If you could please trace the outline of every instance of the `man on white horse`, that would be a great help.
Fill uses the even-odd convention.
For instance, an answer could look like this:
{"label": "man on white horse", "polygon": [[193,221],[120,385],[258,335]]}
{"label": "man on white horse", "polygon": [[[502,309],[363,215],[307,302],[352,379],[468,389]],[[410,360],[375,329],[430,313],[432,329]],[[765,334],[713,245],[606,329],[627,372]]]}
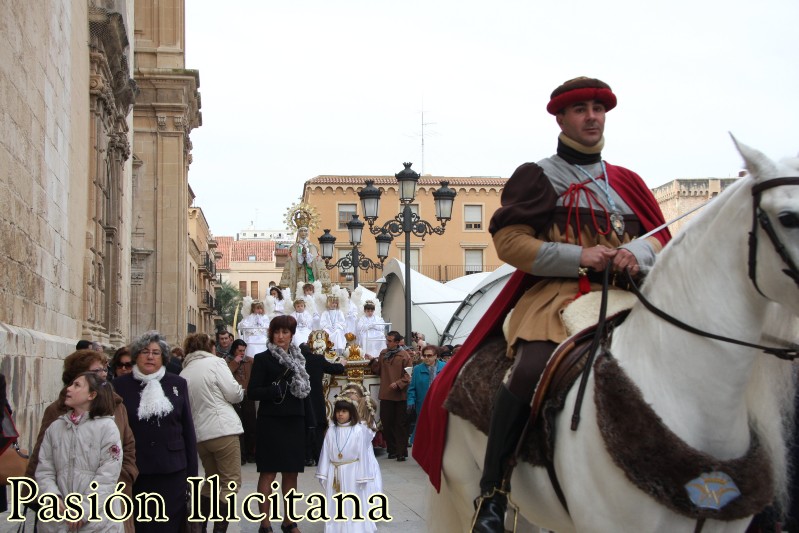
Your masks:
{"label": "man on white horse", "polygon": [[649,268],[670,236],[666,229],[644,240],[633,240],[664,221],[655,198],[638,175],[624,168],[611,165],[601,160],[605,114],[616,106],[617,100],[610,87],[600,80],[581,77],[566,82],[552,92],[547,111],[554,116],[561,130],[556,155],[535,163],[526,163],[517,168],[502,192],[502,206],[492,217],[490,228],[499,257],[516,268],[541,279],[519,296],[508,325],[507,342],[514,361],[508,379],[495,395],[473,532],[503,532],[511,468],[508,463],[516,447],[529,414],[534,388],[552,351],[568,336],[560,319],[560,312],[577,297],[601,288],[601,273],[609,263],[616,272],[628,269],[634,275]]}

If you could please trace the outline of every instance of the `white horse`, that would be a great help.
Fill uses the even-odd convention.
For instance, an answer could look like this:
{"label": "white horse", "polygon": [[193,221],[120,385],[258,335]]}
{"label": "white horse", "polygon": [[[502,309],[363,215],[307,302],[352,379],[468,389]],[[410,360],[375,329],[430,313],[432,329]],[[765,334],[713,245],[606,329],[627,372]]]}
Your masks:
{"label": "white horse", "polygon": [[[724,461],[746,454],[753,431],[770,456],[778,502],[787,500],[785,420],[790,420],[794,387],[791,364],[758,350],[698,336],[671,325],[636,303],[625,322],[614,331],[610,351],[669,429],[691,447]],[[762,229],[757,227],[756,274],[757,288],[748,275],[748,237],[753,221],[753,186],[775,178],[799,175],[799,159],[774,163],[757,151],[737,143],[750,173],[714,200],[664,249],[646,281],[643,294],[661,310],[698,329],[756,344],[766,335],[789,340],[796,339],[799,298],[798,284],[782,271],[787,267]],[[612,461],[598,428],[592,372],[581,411],[582,423],[572,432],[569,422],[578,388],[572,387],[557,423],[554,466],[569,508],[568,514],[559,501],[544,468],[520,462],[513,473],[511,497],[522,515],[533,523],[559,533],[571,531],[693,531],[698,521],[673,512],[636,487]],[[441,490],[431,501],[430,531],[469,531],[487,437],[464,419],[450,414],[443,461]],[[799,262],[799,184],[786,184],[763,190],[759,203],[794,262]],[[706,520],[702,532],[745,531],[749,518],[729,522]]]}

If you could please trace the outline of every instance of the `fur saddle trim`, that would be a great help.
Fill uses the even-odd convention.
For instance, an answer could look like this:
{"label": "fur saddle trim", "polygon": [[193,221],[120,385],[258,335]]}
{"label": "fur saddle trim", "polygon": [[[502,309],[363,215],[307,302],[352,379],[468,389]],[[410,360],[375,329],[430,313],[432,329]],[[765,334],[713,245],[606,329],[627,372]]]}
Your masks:
{"label": "fur saddle trim", "polygon": [[[572,302],[562,311],[560,317],[569,336],[574,335],[588,328],[597,324],[601,303],[602,291],[594,291],[583,295]],[[610,317],[630,308],[638,301],[634,293],[622,290],[609,290],[606,316]]]}
{"label": "fur saddle trim", "polygon": [[[634,485],[674,512],[696,519],[700,518],[727,521],[740,519],[756,514],[771,503],[774,497],[774,482],[769,457],[753,432],[749,449],[744,456],[730,460],[720,460],[691,447],[670,430],[650,405],[645,402],[639,389],[629,378],[614,358],[603,355],[598,358],[594,367],[595,399],[598,415],[598,425],[608,451],[614,462]],[[719,510],[696,507],[684,486],[704,473],[721,471],[727,474],[735,482],[741,494]]]}
{"label": "fur saddle trim", "polygon": [[[465,364],[452,386],[444,405],[449,412],[468,421],[484,434],[488,434],[494,397],[513,362],[506,354],[507,344],[503,337],[496,336],[489,339],[476,351]],[[566,386],[553,398],[549,398],[545,401],[534,427],[527,431],[518,459],[540,467],[552,461],[555,430],[555,419],[562,409],[570,387]]]}

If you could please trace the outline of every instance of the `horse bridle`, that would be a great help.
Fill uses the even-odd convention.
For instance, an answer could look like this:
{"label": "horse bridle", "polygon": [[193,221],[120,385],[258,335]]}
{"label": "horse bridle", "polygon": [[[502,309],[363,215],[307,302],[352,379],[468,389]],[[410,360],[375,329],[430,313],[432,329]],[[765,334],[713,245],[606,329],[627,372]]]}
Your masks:
{"label": "horse bridle", "polygon": [[752,188],[753,204],[753,215],[752,230],[749,235],[749,249],[748,268],[749,276],[753,283],[755,288],[762,296],[766,297],[759,288],[756,277],[756,259],[758,242],[757,237],[757,229],[758,223],[770,240],[776,251],[788,269],[783,269],[783,273],[788,276],[799,286],[799,270],[784,245],[780,240],[767,213],[760,206],[761,193],[766,190],[783,185],[799,185],[799,177],[781,177],[755,184]]}
{"label": "horse bridle", "polygon": [[[766,297],[758,286],[756,278],[757,232],[758,224],[763,229],[780,257],[787,267],[783,272],[799,286],[799,270],[784,245],[780,240],[767,214],[760,206],[761,193],[771,188],[786,185],[799,185],[799,177],[782,177],[755,184],[752,189],[753,201],[753,225],[749,237],[749,276],[757,290],[762,296]],[[703,331],[682,322],[658,308],[643,296],[629,272],[625,270],[630,289],[647,309],[654,314],[679,328],[694,334],[713,339],[762,350],[766,353],[785,360],[793,360],[799,358],[799,346],[793,344],[786,348],[771,347],[747,342]]]}

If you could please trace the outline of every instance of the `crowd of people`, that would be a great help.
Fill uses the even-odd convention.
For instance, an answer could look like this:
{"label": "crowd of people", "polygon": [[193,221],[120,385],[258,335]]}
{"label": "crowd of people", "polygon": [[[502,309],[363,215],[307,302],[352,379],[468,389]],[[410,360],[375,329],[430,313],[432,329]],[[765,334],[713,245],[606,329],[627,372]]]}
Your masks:
{"label": "crowd of people", "polygon": [[[365,302],[362,317],[348,321],[334,296],[321,314],[306,311],[303,297],[294,300],[294,313],[274,312],[269,322],[263,322],[264,349],[250,357],[247,342],[221,329],[214,337],[201,332],[188,335],[181,346],[170,346],[159,332],[150,331],[115,351],[111,359],[97,346],[81,341],[80,348],[65,358],[60,395],[45,411],[25,474],[59,496],[61,507],[69,493],[87,494],[94,479],[100,497],[111,495],[119,481],[136,508],[128,519],[98,531],[184,531],[191,510],[186,478],[197,476],[201,465],[204,477],[219,476],[219,492],[214,494],[204,482],[197,502],[206,527],[210,515],[214,533],[227,531],[227,496],[241,487],[241,465],[254,462],[259,473],[257,490],[268,497],[273,491],[278,473],[283,494],[297,488],[298,473],[316,465],[316,475],[328,497],[342,491],[359,495],[364,509],[369,495],[382,492],[382,478],[374,450],[386,446],[389,459],[406,460],[409,443],[409,415],[421,410],[428,387],[445,362],[437,356],[454,348],[426,345],[423,336],[415,335],[410,347],[396,330],[387,333],[372,301]],[[307,344],[316,319],[319,326],[341,322],[344,329],[357,329],[363,346],[351,353],[360,353],[380,380],[379,407],[363,385],[349,382],[328,408],[322,385],[323,376],[346,374],[347,357],[333,361]],[[331,531],[375,531],[375,524],[366,520],[355,525],[331,524]],[[66,524],[70,530],[90,531],[98,525],[83,518]],[[258,533],[272,532],[269,499],[259,509],[266,514]],[[279,527],[286,533],[299,533],[299,525],[285,518]],[[264,318],[264,305],[253,301],[250,316]],[[150,497],[139,510],[136,494],[159,494],[160,502]],[[41,531],[60,531],[60,522],[39,523]],[[134,521],[135,516],[156,517],[162,511],[167,521]],[[334,337],[327,333],[327,349],[336,351]],[[348,332],[350,349],[354,346],[356,334]],[[112,508],[115,516],[121,513],[118,502]]]}

